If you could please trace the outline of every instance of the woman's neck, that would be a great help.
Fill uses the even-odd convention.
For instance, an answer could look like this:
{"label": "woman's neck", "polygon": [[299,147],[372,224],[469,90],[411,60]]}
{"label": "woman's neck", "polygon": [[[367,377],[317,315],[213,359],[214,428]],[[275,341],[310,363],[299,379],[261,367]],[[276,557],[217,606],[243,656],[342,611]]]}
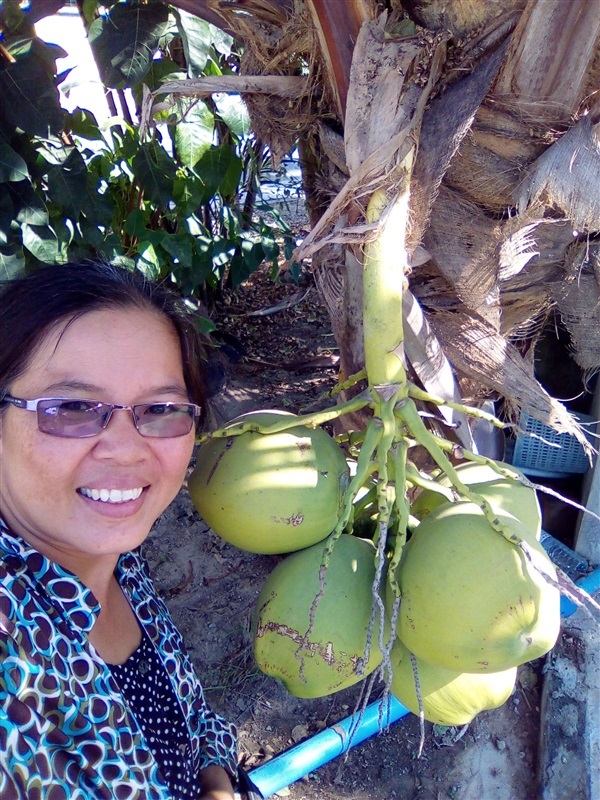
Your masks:
{"label": "woman's neck", "polygon": [[138,648],[141,642],[141,630],[136,616],[113,573],[101,597],[97,597],[101,606],[101,611],[89,635],[90,642],[105,662],[111,664],[122,664]]}

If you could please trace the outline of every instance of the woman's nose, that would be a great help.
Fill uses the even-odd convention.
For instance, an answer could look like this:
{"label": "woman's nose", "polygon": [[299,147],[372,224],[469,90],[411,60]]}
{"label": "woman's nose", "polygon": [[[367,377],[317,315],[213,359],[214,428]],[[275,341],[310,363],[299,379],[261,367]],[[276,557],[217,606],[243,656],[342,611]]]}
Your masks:
{"label": "woman's nose", "polygon": [[97,455],[114,458],[118,457],[122,460],[137,460],[145,456],[148,451],[148,438],[142,437],[135,426],[132,410],[128,408],[115,408],[112,413],[107,425],[98,436],[96,440]]}

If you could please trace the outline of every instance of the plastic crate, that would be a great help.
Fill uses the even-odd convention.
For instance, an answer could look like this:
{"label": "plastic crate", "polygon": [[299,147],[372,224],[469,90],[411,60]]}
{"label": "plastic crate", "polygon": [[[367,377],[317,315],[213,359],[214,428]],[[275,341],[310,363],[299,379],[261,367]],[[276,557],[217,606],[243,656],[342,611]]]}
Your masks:
{"label": "plastic crate", "polygon": [[[558,478],[587,472],[590,468],[590,462],[580,442],[569,433],[559,433],[552,428],[530,416],[526,411],[521,411],[520,428],[515,443],[512,464],[520,469],[527,475]],[[590,442],[592,442],[593,418],[587,415],[575,414],[576,418],[590,430]]]}

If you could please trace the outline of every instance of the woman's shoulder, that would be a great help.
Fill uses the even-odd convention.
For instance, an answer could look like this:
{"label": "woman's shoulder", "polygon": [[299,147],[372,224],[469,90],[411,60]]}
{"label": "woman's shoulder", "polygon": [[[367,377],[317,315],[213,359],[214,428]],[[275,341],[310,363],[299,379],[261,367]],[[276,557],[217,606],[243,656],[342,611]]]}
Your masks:
{"label": "woman's shoulder", "polygon": [[92,592],[83,585],[76,576],[51,561],[9,530],[4,522],[0,528],[0,611],[5,624],[0,630],[23,633],[28,630],[39,638],[42,630],[48,633],[52,629],[64,628],[66,638],[80,638],[86,635],[93,625],[100,608]]}

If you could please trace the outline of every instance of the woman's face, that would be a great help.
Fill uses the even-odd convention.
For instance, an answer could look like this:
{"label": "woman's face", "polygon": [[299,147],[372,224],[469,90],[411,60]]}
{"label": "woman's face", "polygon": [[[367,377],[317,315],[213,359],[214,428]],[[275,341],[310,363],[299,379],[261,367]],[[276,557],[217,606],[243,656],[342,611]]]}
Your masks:
{"label": "woman's face", "polygon": [[[60,438],[38,431],[36,414],[9,405],[0,419],[0,512],[10,528],[51,559],[80,574],[90,560],[104,557],[113,562],[118,555],[139,545],[147,536],[153,523],[175,497],[181,487],[194,445],[194,432],[178,438],[150,438],[139,435],[128,410],[115,410],[107,427],[93,438]],[[125,405],[150,402],[188,401],[178,337],[169,322],[154,312],[132,308],[92,311],[51,331],[35,352],[27,369],[10,387],[10,395],[26,399],[50,397],[89,399]],[[120,502],[105,502],[88,497],[92,490],[142,490],[138,497]],[[113,492],[115,501],[124,500],[120,492]]]}

